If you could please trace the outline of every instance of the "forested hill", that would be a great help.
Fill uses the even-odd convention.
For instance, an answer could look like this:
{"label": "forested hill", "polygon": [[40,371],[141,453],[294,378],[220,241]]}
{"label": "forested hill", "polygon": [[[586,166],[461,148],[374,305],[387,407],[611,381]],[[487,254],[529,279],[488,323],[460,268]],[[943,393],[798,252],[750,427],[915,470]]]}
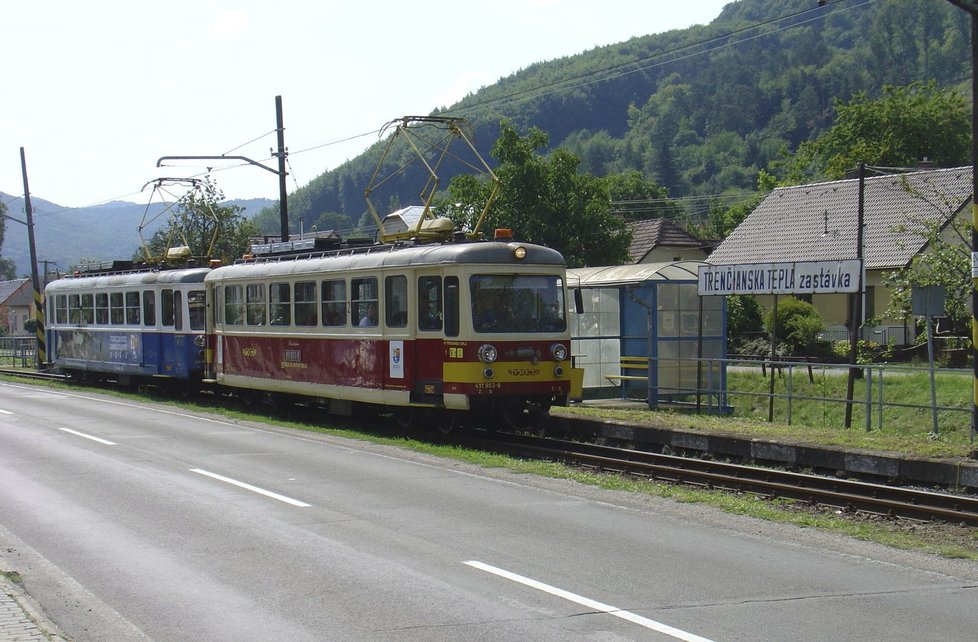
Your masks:
{"label": "forested hill", "polygon": [[[820,8],[815,0],[735,0],[709,25],[639,37],[549,62],[527,62],[528,67],[434,114],[466,117],[474,128],[476,145],[486,157],[498,134],[500,121],[507,118],[522,133],[533,125],[549,133],[551,146],[563,146],[581,157],[581,170],[600,176],[636,169],[668,190],[671,197],[716,195],[755,189],[758,172],[832,124],[834,99],[846,101],[860,90],[877,97],[883,87],[934,79],[940,86],[971,87],[969,14],[942,0],[830,0]],[[347,216],[354,225],[366,210],[363,196],[383,143],[379,143],[360,156],[318,177],[289,197],[290,220],[321,229],[340,227]],[[419,176],[405,173],[372,196],[373,202],[397,206],[417,203]],[[278,231],[277,210],[268,210],[258,218],[273,233]],[[451,169],[439,173],[443,189],[451,178]]]}

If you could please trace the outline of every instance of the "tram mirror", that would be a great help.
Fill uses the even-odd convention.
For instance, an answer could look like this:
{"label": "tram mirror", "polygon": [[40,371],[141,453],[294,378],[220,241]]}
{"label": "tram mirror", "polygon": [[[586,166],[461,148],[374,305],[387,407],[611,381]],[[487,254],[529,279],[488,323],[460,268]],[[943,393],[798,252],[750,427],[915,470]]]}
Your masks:
{"label": "tram mirror", "polygon": [[574,297],[575,311],[577,315],[583,314],[584,310],[582,289],[578,287],[574,289]]}

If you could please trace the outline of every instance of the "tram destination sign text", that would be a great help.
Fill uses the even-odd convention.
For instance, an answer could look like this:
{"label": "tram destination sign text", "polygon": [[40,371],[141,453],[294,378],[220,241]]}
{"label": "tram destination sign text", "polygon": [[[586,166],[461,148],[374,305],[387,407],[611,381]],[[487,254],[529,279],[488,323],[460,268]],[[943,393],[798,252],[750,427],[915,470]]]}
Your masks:
{"label": "tram destination sign text", "polygon": [[850,293],[860,291],[860,261],[856,259],[849,260],[722,265],[706,265],[698,267],[698,295],[763,294],[807,294]]}

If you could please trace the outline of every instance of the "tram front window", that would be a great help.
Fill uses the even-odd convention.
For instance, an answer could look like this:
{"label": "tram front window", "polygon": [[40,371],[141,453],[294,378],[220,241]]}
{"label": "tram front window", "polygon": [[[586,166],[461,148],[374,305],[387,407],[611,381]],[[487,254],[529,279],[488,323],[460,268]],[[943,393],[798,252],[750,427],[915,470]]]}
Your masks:
{"label": "tram front window", "polygon": [[565,330],[566,326],[563,283],[561,277],[554,275],[475,275],[470,278],[470,288],[472,299],[472,312],[474,331],[481,333],[528,333],[557,332]]}

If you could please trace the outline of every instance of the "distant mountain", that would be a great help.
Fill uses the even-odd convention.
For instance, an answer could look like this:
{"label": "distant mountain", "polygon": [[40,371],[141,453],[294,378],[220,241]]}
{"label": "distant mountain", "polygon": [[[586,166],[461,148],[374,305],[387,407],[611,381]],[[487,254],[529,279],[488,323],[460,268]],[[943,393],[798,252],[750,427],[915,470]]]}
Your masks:
{"label": "distant mountain", "polygon": [[[35,239],[39,271],[44,272],[46,260],[48,272],[64,272],[83,260],[129,259],[141,247],[140,232],[147,241],[166,220],[161,203],[149,205],[118,201],[82,208],[67,208],[32,195],[31,200],[33,211]],[[26,226],[8,218],[3,246],[0,250],[0,257],[14,260],[18,277],[30,275],[30,254]],[[224,205],[236,205],[245,208],[244,215],[250,218],[263,208],[274,205],[275,201],[267,199],[228,200]],[[0,197],[7,205],[7,215],[25,222],[23,197],[17,197],[0,192]]]}
{"label": "distant mountain", "polygon": [[[875,98],[885,86],[932,80],[943,86],[970,92],[969,18],[966,12],[940,0],[840,0],[824,3],[808,0],[738,0],[728,3],[712,23],[630,39],[547,62],[526,61],[526,67],[432,114],[467,118],[471,139],[492,165],[489,151],[498,137],[500,120],[507,119],[523,134],[534,126],[550,134],[551,147],[562,146],[581,158],[580,170],[601,176],[635,170],[667,189],[671,198],[684,197],[693,219],[706,212],[710,199],[724,194],[736,198],[755,190],[760,170],[776,171],[776,163],[833,124],[835,100],[846,102],[861,91]],[[366,210],[363,195],[386,142],[380,141],[359,156],[314,178],[289,197],[290,220],[330,229],[325,217],[346,216],[357,222]],[[372,194],[371,201],[393,209],[418,203],[418,190],[425,182],[424,168],[407,154],[385,156],[391,167],[404,169]],[[454,175],[472,170],[448,158],[438,171],[440,190],[446,188]],[[277,220],[270,214],[259,218],[270,233]]]}

